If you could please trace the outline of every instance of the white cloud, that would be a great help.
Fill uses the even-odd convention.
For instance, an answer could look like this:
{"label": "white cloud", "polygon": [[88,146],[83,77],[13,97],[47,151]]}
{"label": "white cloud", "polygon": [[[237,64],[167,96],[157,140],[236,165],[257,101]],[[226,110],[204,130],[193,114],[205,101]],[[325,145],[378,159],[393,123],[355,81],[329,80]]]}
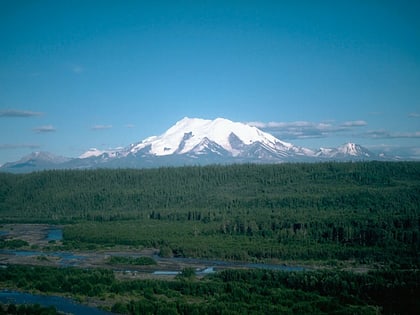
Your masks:
{"label": "white cloud", "polygon": [[368,149],[378,152],[384,153],[389,156],[399,156],[405,158],[416,160],[420,160],[420,147],[416,146],[406,146],[395,144],[379,144],[375,145],[367,145]]}
{"label": "white cloud", "polygon": [[297,129],[302,128],[300,129],[308,128],[323,129],[327,129],[332,126],[331,124],[327,123],[319,123],[304,121],[297,121],[293,122],[270,122],[266,123],[262,122],[248,122],[247,124],[258,128],[265,129],[277,129],[275,128],[282,129],[282,128],[289,129]]}
{"label": "white cloud", "polygon": [[365,138],[386,139],[408,138],[420,138],[420,131],[414,132],[391,132],[384,130],[373,130],[362,134]]}
{"label": "white cloud", "polygon": [[415,112],[411,113],[408,115],[410,118],[420,118],[420,113],[413,113]]}
{"label": "white cloud", "polygon": [[56,132],[54,131],[56,131],[56,127],[55,129],[52,125],[43,125],[45,126],[40,126],[33,129],[33,131],[40,133]]}
{"label": "white cloud", "polygon": [[110,129],[114,126],[110,125],[95,125],[90,128],[93,130],[99,130]]}
{"label": "white cloud", "polygon": [[6,109],[8,110],[0,110],[0,117],[30,117],[39,116],[43,114],[39,112],[28,111],[24,110]]}
{"label": "white cloud", "polygon": [[341,126],[346,127],[358,127],[367,126],[367,122],[363,120],[357,120],[355,121],[348,121],[341,124]]}
{"label": "white cloud", "polygon": [[[365,127],[369,124],[363,120],[356,120],[354,121],[349,121],[338,124],[321,122],[320,123],[307,121],[285,122],[270,122],[266,123],[262,122],[249,122],[248,124],[268,132],[282,139],[296,139],[319,138],[329,137],[339,133],[347,133],[361,127]],[[367,138],[378,139],[414,138],[420,138],[420,131],[412,132],[392,132],[381,129],[354,133],[352,134],[354,135]]]}
{"label": "white cloud", "polygon": [[27,148],[32,149],[36,149],[40,148],[40,145],[36,144],[0,144],[0,150],[7,150],[18,149]]}
{"label": "white cloud", "polygon": [[332,122],[314,122],[306,121],[284,122],[267,122],[269,123],[261,122],[248,122],[247,124],[258,128],[273,134],[281,139],[296,139],[319,138],[323,138],[328,137],[336,133],[348,132],[353,128],[367,126],[366,122],[362,120],[357,120],[355,121],[349,121],[339,124]]}
{"label": "white cloud", "polygon": [[413,147],[415,148],[411,148],[411,149],[413,153],[413,155],[418,156],[416,157],[420,158],[420,147]]}

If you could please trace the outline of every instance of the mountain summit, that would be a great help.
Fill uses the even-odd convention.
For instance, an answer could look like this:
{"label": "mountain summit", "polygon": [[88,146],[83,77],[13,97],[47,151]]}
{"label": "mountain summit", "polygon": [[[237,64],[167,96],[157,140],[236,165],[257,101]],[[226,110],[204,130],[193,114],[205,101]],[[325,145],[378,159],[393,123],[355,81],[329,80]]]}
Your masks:
{"label": "mountain summit", "polygon": [[159,136],[152,136],[126,147],[106,150],[90,149],[77,158],[64,158],[45,153],[35,153],[17,162],[7,163],[0,168],[0,170],[14,172],[25,172],[43,169],[76,168],[117,168],[126,167],[139,168],[165,166],[197,165],[217,163],[221,164],[236,163],[270,163],[293,162],[313,162],[330,160],[339,161],[380,159],[380,157],[359,145],[352,143],[348,143],[336,148],[323,148],[316,150],[300,147],[280,140],[270,134],[252,126],[222,118],[211,120],[185,117]]}
{"label": "mountain summit", "polygon": [[140,151],[158,156],[164,156],[176,154],[185,154],[189,155],[204,154],[209,154],[226,155],[234,157],[240,157],[252,147],[259,147],[276,154],[282,155],[293,147],[292,144],[281,141],[270,134],[264,132],[255,127],[250,126],[239,122],[233,122],[227,119],[219,118],[212,120],[185,117],[161,135],[150,137],[138,143],[131,146],[129,152],[135,154]]}
{"label": "mountain summit", "polygon": [[56,165],[58,169],[62,165],[72,160],[71,158],[61,157],[63,156],[57,156],[51,153],[47,152],[37,151],[39,152],[33,152],[30,154],[21,158],[21,159],[15,162],[6,163],[0,167],[0,170],[6,170],[12,172],[25,172],[34,171],[42,169],[48,169],[55,168]]}
{"label": "mountain summit", "polygon": [[373,153],[365,148],[357,144],[353,143],[347,143],[337,148],[321,148],[314,154],[319,157],[332,158],[339,159],[337,158],[346,159],[351,159],[352,157],[362,159],[373,159],[378,156]]}

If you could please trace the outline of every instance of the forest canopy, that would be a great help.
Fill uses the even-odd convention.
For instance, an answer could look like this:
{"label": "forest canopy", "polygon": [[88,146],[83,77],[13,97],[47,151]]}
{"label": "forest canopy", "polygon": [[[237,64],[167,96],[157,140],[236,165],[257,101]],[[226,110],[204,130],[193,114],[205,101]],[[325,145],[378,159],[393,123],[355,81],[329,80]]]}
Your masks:
{"label": "forest canopy", "polygon": [[100,245],[129,245],[161,248],[167,255],[209,257],[238,260],[295,259],[355,259],[361,261],[398,261],[406,265],[418,265],[420,244],[420,162],[381,162],[329,163],[312,164],[284,164],[262,165],[248,164],[224,166],[219,165],[135,170],[131,169],[107,170],[62,170],[38,172],[24,175],[0,174],[0,213],[2,222],[30,222],[65,223],[64,236],[66,248],[85,246],[91,248]]}
{"label": "forest canopy", "polygon": [[98,170],[53,170],[20,175],[0,173],[0,211],[3,220],[42,220],[46,221],[75,220],[105,220],[131,218],[161,217],[183,219],[203,220],[209,212],[219,212],[272,210],[276,213],[289,210],[304,211],[304,215],[317,216],[319,211],[330,211],[385,212],[389,215],[404,215],[417,213],[420,196],[420,163],[410,162],[362,162],[354,163],[284,164],[263,165],[245,164],[246,165],[181,167],[177,168]]}
{"label": "forest canopy", "polygon": [[[134,314],[274,314],[418,314],[420,246],[420,162],[377,162],[335,163],[329,162],[316,164],[236,165],[225,166],[221,165],[147,169],[54,170],[17,175],[0,173],[0,223],[42,223],[59,224],[63,231],[63,240],[49,244],[44,250],[62,251],[108,249],[117,246],[119,250],[156,249],[162,257],[203,257],[216,259],[276,264],[304,265],[303,271],[290,272],[259,269],[238,270],[230,269],[218,271],[201,279],[187,269],[171,281],[152,279],[117,279],[112,267],[153,267],[157,261],[149,257],[111,255],[102,269],[65,268],[11,265],[0,269],[0,286],[25,290],[35,290],[45,293],[92,297],[114,303],[107,308],[115,313]],[[0,240],[0,250],[25,249],[32,248],[25,240],[8,239],[6,234]]]}

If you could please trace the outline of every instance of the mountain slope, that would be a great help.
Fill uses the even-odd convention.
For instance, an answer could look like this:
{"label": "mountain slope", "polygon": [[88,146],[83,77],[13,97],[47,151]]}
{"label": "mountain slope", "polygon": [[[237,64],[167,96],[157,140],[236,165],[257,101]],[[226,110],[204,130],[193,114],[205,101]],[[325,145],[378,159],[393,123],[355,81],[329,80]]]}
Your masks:
{"label": "mountain slope", "polygon": [[322,148],[314,150],[297,146],[280,140],[272,135],[252,126],[222,118],[211,120],[185,117],[159,136],[152,136],[123,148],[106,150],[90,149],[78,157],[73,159],[55,156],[44,152],[33,153],[17,162],[4,164],[0,170],[14,172],[25,172],[43,169],[65,168],[69,169],[80,168],[96,168],[100,167],[117,168],[126,167],[139,168],[165,166],[175,166],[219,163],[220,164],[249,162],[254,163],[309,162],[332,160],[337,161],[382,159],[381,157],[354,143],[348,143],[336,148]]}
{"label": "mountain slope", "polygon": [[60,166],[72,160],[73,159],[60,156],[47,152],[34,152],[24,157],[22,157],[19,161],[6,163],[0,167],[1,170],[8,170],[12,172],[19,173],[24,173],[38,170],[43,169],[49,169],[60,168]]}
{"label": "mountain slope", "polygon": [[[135,153],[151,144],[150,153],[158,156],[174,154],[183,154],[190,151],[204,140],[215,143],[235,156],[240,154],[240,150],[237,150],[238,141],[245,145],[249,145],[253,143],[258,142],[274,148],[277,144],[287,148],[293,147],[290,143],[282,142],[271,135],[262,131],[255,127],[252,127],[242,123],[235,122],[222,118],[218,118],[214,120],[210,120],[195,118],[186,118],[179,121],[160,136],[156,136],[150,137],[136,144],[131,148],[130,153]],[[231,137],[232,133],[235,137],[234,142]]]}
{"label": "mountain slope", "polygon": [[350,159],[354,158],[359,159],[371,159],[378,158],[378,156],[372,152],[361,146],[357,144],[351,143],[347,143],[337,148],[321,148],[314,154],[318,157],[325,158],[346,159]]}

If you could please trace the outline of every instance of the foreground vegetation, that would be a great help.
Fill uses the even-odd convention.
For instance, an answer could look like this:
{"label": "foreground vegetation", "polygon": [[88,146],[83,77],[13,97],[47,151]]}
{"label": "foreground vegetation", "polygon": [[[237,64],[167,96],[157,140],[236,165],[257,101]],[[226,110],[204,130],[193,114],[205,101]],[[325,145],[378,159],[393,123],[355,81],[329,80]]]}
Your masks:
{"label": "foreground vegetation", "polygon": [[63,315],[63,313],[57,312],[57,310],[53,307],[43,307],[39,305],[35,304],[36,305],[18,305],[18,306],[12,303],[10,304],[4,304],[0,303],[0,315],[6,314],[9,315],[21,314],[24,315],[26,314],[31,315]]}
{"label": "foreground vegetation", "polygon": [[226,270],[199,280],[189,277],[180,277],[172,281],[146,280],[116,280],[112,271],[99,269],[90,270],[63,268],[11,266],[0,270],[0,284],[5,285],[16,285],[19,289],[31,290],[35,289],[45,293],[65,294],[70,293],[76,296],[87,296],[114,302],[110,310],[118,313],[141,314],[352,314],[376,314],[380,311],[386,314],[416,314],[420,306],[419,293],[420,272],[416,271],[380,271],[360,274],[338,271],[283,272],[263,270]]}
{"label": "foreground vegetation", "polygon": [[[50,246],[55,250],[95,249],[123,246],[135,248],[159,248],[161,256],[201,257],[231,260],[271,262],[299,262],[328,268],[324,270],[289,273],[255,270],[250,271],[228,270],[200,279],[181,277],[173,281],[143,280],[116,280],[112,272],[104,270],[52,269],[35,269],[13,266],[1,270],[1,286],[16,284],[18,288],[53,293],[68,293],[78,296],[90,296],[114,301],[113,311],[134,314],[150,313],[181,314],[289,313],[348,314],[418,314],[420,246],[420,162],[368,162],[361,163],[286,164],[282,165],[245,165],[165,168],[142,170],[114,170],[48,171],[23,175],[0,174],[0,223],[50,223],[64,225],[64,241]],[[109,264],[146,265],[155,261],[115,256],[110,258]],[[1,248],[15,248],[26,245],[20,240],[5,240],[0,243]],[[360,265],[368,266],[371,271],[360,274],[342,271]]]}
{"label": "foreground vegetation", "polygon": [[0,212],[2,222],[35,222],[64,223],[64,244],[66,249],[122,245],[160,248],[166,255],[220,258],[234,260],[354,260],[364,263],[383,263],[400,265],[405,268],[418,267],[420,246],[420,163],[405,162],[393,163],[368,162],[362,163],[289,164],[283,165],[245,165],[167,168],[139,170],[48,171],[23,175],[0,174]]}

